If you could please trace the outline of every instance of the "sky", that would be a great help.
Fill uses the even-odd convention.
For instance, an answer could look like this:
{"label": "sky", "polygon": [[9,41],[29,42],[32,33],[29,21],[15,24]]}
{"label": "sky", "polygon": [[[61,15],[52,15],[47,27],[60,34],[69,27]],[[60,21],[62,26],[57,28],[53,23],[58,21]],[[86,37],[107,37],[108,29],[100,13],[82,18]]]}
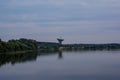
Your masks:
{"label": "sky", "polygon": [[23,38],[34,39],[38,41],[53,42],[57,42],[56,38],[58,38],[61,36],[65,39],[64,43],[120,43],[120,0],[0,0],[0,37],[2,40],[6,40]]}

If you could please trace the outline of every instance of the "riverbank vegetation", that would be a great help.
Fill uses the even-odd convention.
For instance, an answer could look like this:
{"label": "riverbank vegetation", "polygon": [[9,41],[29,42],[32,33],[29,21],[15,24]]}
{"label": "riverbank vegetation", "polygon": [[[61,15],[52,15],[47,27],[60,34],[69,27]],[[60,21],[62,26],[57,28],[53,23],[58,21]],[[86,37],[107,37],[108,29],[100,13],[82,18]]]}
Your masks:
{"label": "riverbank vegetation", "polygon": [[0,53],[4,53],[2,52],[6,53],[4,52],[9,53],[7,52],[11,53],[14,52],[12,53],[16,52],[14,53],[20,53],[26,51],[24,52],[29,51],[34,51],[32,50],[42,51],[52,51],[67,50],[107,50],[120,49],[120,44],[116,43],[104,44],[64,44],[60,45],[59,43],[49,42],[39,42],[35,40],[31,39],[28,39],[23,38],[19,39],[13,40],[15,39],[13,39],[6,42],[7,41],[2,41],[0,38]]}
{"label": "riverbank vegetation", "polygon": [[43,42],[37,42],[38,46],[38,49],[43,50],[107,50],[120,49],[120,44],[116,43],[102,44],[64,44],[60,45],[57,43]]}
{"label": "riverbank vegetation", "polygon": [[37,50],[37,41],[32,39],[26,39],[22,38],[20,39],[14,40],[14,39],[7,41],[8,42],[2,41],[0,38],[0,52],[9,52],[22,51],[33,50]]}
{"label": "riverbank vegetation", "polygon": [[120,44],[116,43],[110,43],[108,44],[65,44],[61,47],[63,47],[63,50],[113,50],[120,49]]}

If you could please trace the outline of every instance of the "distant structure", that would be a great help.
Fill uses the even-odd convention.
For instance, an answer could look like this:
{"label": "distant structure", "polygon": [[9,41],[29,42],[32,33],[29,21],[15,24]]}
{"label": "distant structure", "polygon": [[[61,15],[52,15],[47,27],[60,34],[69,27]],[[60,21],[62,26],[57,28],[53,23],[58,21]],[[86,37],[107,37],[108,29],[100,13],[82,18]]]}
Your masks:
{"label": "distant structure", "polygon": [[58,41],[61,46],[63,44],[61,43],[65,40],[64,39],[63,40],[61,36],[60,38],[57,38]]}

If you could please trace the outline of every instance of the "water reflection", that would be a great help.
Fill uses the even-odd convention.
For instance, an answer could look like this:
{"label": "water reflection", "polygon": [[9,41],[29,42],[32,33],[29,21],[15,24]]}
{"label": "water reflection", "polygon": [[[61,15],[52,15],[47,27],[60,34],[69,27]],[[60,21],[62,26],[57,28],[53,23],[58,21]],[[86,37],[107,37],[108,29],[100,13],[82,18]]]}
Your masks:
{"label": "water reflection", "polygon": [[[0,54],[0,65],[3,67],[0,67],[0,79],[3,80],[10,80],[8,79],[15,80],[55,80],[53,79],[62,80],[120,80],[120,51],[77,51],[63,51],[63,54],[62,51],[55,52],[51,52],[47,51],[49,52],[36,52],[16,54]],[[14,67],[10,65],[8,64],[13,64],[14,66]],[[18,64],[20,63],[24,63],[25,64]],[[26,61],[28,63],[25,63]],[[35,62],[30,62],[33,61]],[[9,65],[4,65],[7,64]]]}
{"label": "water reflection", "polygon": [[23,53],[15,54],[11,54],[3,53],[5,54],[0,54],[0,67],[4,65],[9,63],[13,65],[17,63],[21,63],[29,61],[35,61],[37,57],[37,53],[33,53],[35,54],[28,52],[30,53]]}
{"label": "water reflection", "polygon": [[[57,54],[55,55],[59,60],[62,59],[63,59],[63,55],[62,50],[57,51],[53,52],[55,51],[50,52],[52,51],[39,51],[33,52],[21,53],[11,54],[7,53],[9,54],[6,53],[0,54],[0,67],[5,65],[8,64],[12,64],[13,66],[18,63],[23,63],[32,61],[36,61],[38,57],[39,55],[39,57],[52,55]],[[83,51],[84,53],[87,51]],[[73,53],[75,52],[74,50]],[[90,52],[92,52],[91,50]],[[79,51],[78,52],[79,54]]]}
{"label": "water reflection", "polygon": [[58,59],[62,59],[63,57],[62,51],[60,50],[58,54]]}
{"label": "water reflection", "polygon": [[62,59],[63,58],[62,51],[57,51],[59,52],[34,52],[22,53],[16,54],[18,53],[14,54],[8,54],[6,53],[0,54],[0,67],[6,64],[10,64],[9,63],[13,65],[15,65],[17,63],[24,63],[30,61],[36,61],[36,60],[38,56],[41,56],[48,55],[46,56],[54,54],[58,54],[58,59]]}

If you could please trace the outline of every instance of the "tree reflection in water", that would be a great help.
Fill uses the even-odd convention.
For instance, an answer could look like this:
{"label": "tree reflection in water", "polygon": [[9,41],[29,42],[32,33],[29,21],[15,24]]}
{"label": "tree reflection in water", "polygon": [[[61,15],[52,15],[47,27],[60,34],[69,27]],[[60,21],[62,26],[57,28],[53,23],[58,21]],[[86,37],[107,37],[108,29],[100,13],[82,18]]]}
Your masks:
{"label": "tree reflection in water", "polygon": [[37,57],[37,53],[34,53],[34,54],[30,52],[28,53],[24,53],[12,54],[8,54],[10,53],[6,54],[8,53],[0,54],[0,66],[10,63],[13,65],[17,63],[21,63],[29,61],[35,61]]}
{"label": "tree reflection in water", "polygon": [[37,57],[39,56],[50,55],[54,54],[58,54],[58,59],[62,59],[63,58],[62,51],[56,52],[43,51],[41,52],[30,52],[24,53],[20,53],[16,54],[18,53],[14,54],[11,54],[7,53],[9,54],[6,53],[0,54],[0,67],[6,64],[10,64],[9,63],[13,65],[13,66],[17,63],[23,63],[31,61],[36,61]]}

